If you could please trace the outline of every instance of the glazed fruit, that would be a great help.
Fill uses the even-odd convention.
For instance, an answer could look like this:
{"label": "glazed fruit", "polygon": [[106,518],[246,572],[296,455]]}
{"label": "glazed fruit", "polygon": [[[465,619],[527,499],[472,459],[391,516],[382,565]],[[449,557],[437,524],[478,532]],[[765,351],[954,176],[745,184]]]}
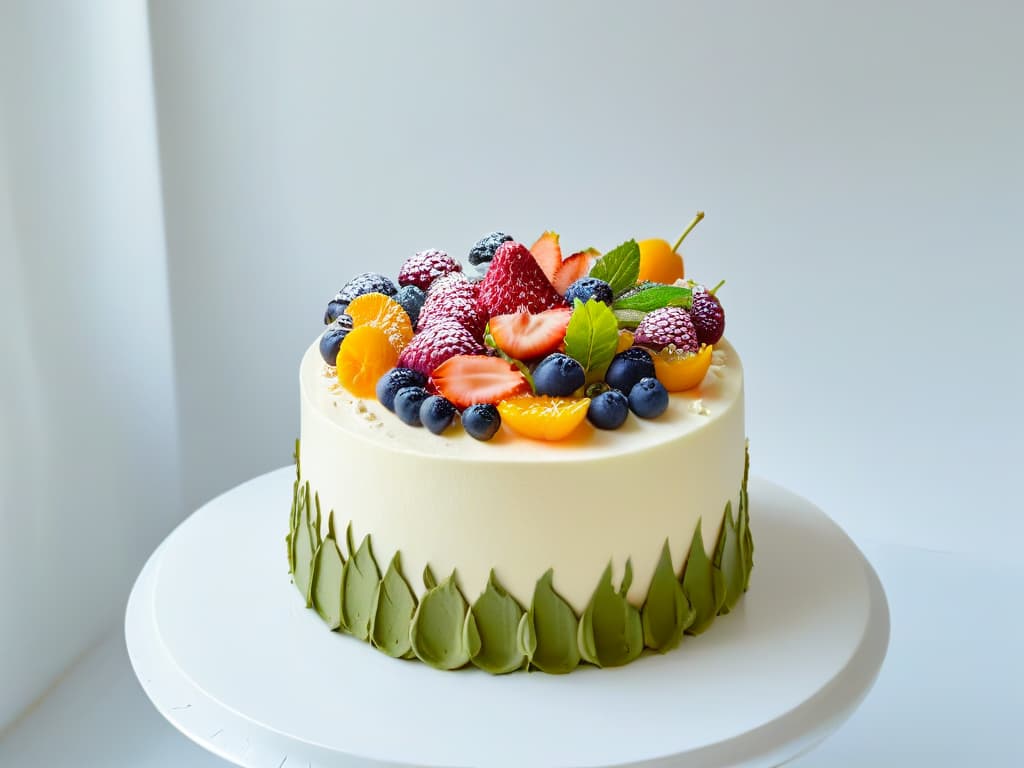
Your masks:
{"label": "glazed fruit", "polygon": [[568,288],[565,294],[566,301],[571,305],[576,298],[585,303],[592,298],[600,302],[611,305],[614,297],[610,284],[600,279],[592,277],[583,277],[573,282]]}
{"label": "glazed fruit", "polygon": [[655,378],[649,377],[640,380],[631,390],[628,397],[630,409],[638,416],[645,419],[653,419],[665,412],[669,403],[668,390]]}
{"label": "glazed fruit", "polygon": [[521,243],[507,242],[499,246],[487,274],[479,285],[479,305],[489,316],[521,312],[538,313],[545,310],[565,305],[563,298],[553,287],[532,255]]}
{"label": "glazed fruit", "polygon": [[502,419],[496,406],[489,403],[481,403],[466,408],[462,413],[462,421],[465,431],[477,440],[486,441],[492,439],[501,427]]}
{"label": "glazed fruit", "polygon": [[702,345],[697,353],[681,353],[669,348],[662,350],[654,355],[654,365],[657,377],[669,392],[685,391],[699,386],[704,379],[711,365],[713,348],[709,345]]}
{"label": "glazed fruit", "polygon": [[424,329],[440,321],[454,321],[463,327],[477,340],[481,339],[486,323],[486,315],[480,309],[478,298],[479,288],[477,284],[471,283],[463,273],[453,273],[435,281],[428,292],[419,317],[419,328]]}
{"label": "glazed fruit", "polygon": [[533,372],[534,388],[537,394],[558,397],[567,397],[584,386],[586,378],[584,369],[579,362],[563,353],[554,353],[543,359],[537,366]]}
{"label": "glazed fruit", "polygon": [[357,297],[367,293],[379,293],[389,296],[394,296],[399,288],[387,277],[377,273],[367,272],[356,276],[349,281],[334,298],[334,303],[347,304]]}
{"label": "glazed fruit", "polygon": [[478,403],[496,403],[504,399],[530,392],[529,384],[521,372],[501,358],[476,355],[457,355],[444,362],[433,371],[430,378],[432,386],[458,408],[463,409]]}
{"label": "glazed fruit", "polygon": [[638,281],[651,281],[659,283],[670,284],[684,277],[685,272],[683,259],[678,250],[684,239],[704,217],[703,211],[698,213],[672,247],[663,239],[649,239],[638,241],[640,252],[640,269]]}
{"label": "glazed fruit", "polygon": [[396,367],[388,371],[378,380],[375,389],[377,399],[386,409],[395,411],[394,403],[397,392],[401,389],[407,387],[424,387],[427,382],[427,376],[419,372],[409,368]]}
{"label": "glazed fruit", "polygon": [[354,327],[371,326],[379,329],[385,333],[396,351],[400,352],[413,339],[413,329],[409,315],[395,299],[376,292],[371,292],[354,298],[347,308],[347,314],[352,318]]}
{"label": "glazed fruit", "polygon": [[401,288],[395,296],[395,301],[399,303],[406,312],[414,329],[416,328],[422,308],[424,304],[426,296],[424,291],[414,285],[410,285]]}
{"label": "glazed fruit", "polygon": [[398,390],[394,399],[394,411],[400,420],[411,426],[421,426],[420,409],[423,402],[430,396],[425,387],[409,386]]}
{"label": "glazed fruit", "polygon": [[651,355],[647,350],[637,347],[632,347],[616,355],[607,369],[605,380],[609,386],[623,393],[629,393],[635,384],[644,378],[655,376],[655,366]]}
{"label": "glazed fruit", "polygon": [[634,334],[634,344],[648,347],[659,350],[669,345],[674,345],[676,349],[685,352],[696,352],[699,347],[696,330],[687,310],[681,307],[664,307],[648,313],[637,327]]}
{"label": "glazed fruit", "polygon": [[571,316],[571,310],[567,308],[557,308],[536,314],[520,313],[493,316],[488,323],[492,339],[504,353],[519,360],[528,360],[542,356],[555,350],[564,342],[565,333]]}
{"label": "glazed fruit", "polygon": [[369,325],[364,325],[353,329],[347,336],[338,353],[336,371],[339,382],[354,396],[362,398],[373,398],[376,393],[376,385],[381,376],[394,366],[398,358],[398,353],[384,332],[379,328]]}
{"label": "glazed fruit", "polygon": [[588,420],[597,428],[607,430],[616,430],[626,421],[629,411],[629,400],[620,390],[612,389],[599,394],[591,400],[587,414]]}
{"label": "glazed fruit", "polygon": [[536,440],[555,441],[564,440],[574,432],[586,418],[590,401],[587,397],[577,399],[542,396],[526,396],[503,401],[497,406],[503,422],[519,434]]}
{"label": "glazed fruit", "polygon": [[720,284],[710,291],[703,286],[696,286],[693,290],[692,305],[690,309],[690,316],[696,331],[698,340],[702,344],[712,345],[718,343],[724,334],[725,324],[725,314],[720,302],[714,292],[723,284]]}
{"label": "glazed fruit", "polygon": [[500,245],[513,239],[511,236],[501,232],[493,232],[479,239],[476,244],[472,247],[468,255],[468,260],[471,265],[476,266],[490,262],[494,258],[495,252]]}
{"label": "glazed fruit", "polygon": [[437,249],[429,249],[415,254],[405,261],[398,274],[398,281],[400,286],[415,286],[425,292],[437,278],[453,273],[462,271],[462,265],[445,252]]}
{"label": "glazed fruit", "polygon": [[439,320],[427,328],[420,330],[409,344],[402,352],[398,362],[400,366],[413,369],[427,376],[448,359],[457,355],[482,355],[485,351],[483,345],[478,341],[464,328],[453,320]]}
{"label": "glazed fruit", "polygon": [[433,395],[424,400],[421,405],[419,415],[420,422],[430,431],[435,434],[440,434],[450,426],[457,412],[455,406],[443,396]]}
{"label": "glazed fruit", "polygon": [[319,350],[325,362],[331,366],[335,366],[339,349],[343,340],[353,328],[352,318],[342,313],[330,324],[321,336],[319,344]]}

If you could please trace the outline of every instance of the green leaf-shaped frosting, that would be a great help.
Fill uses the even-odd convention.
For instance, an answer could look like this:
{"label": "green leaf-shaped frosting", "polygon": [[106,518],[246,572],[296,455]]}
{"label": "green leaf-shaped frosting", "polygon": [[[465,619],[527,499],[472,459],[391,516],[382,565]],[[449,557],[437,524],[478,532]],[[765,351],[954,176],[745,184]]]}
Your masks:
{"label": "green leaf-shaped frosting", "polygon": [[410,632],[412,650],[420,660],[435,668],[447,670],[463,667],[469,660],[470,654],[466,642],[466,620],[468,604],[455,583],[454,571],[448,578],[428,591],[422,599],[413,616]]}
{"label": "green leaf-shaped frosting", "polygon": [[608,252],[594,263],[590,271],[590,276],[603,280],[611,286],[613,294],[618,294],[634,286],[639,276],[640,262],[640,249],[635,240],[629,240]]}
{"label": "green leaf-shaped frosting", "polygon": [[565,348],[567,354],[581,364],[586,373],[588,383],[601,380],[616,352],[618,341],[618,323],[611,309],[605,304],[590,298],[585,304],[577,298],[565,335]]}
{"label": "green leaf-shaped frosting", "polygon": [[737,526],[740,540],[744,570],[743,589],[745,593],[749,587],[750,577],[754,563],[753,559],[754,545],[749,525],[749,498],[747,489],[749,472],[749,444],[746,451],[744,473],[741,488],[739,518]]}
{"label": "green leaf-shaped frosting", "polygon": [[696,616],[674,571],[668,540],[666,539],[660,558],[655,570],[641,614],[645,644],[653,650],[664,652],[676,647],[680,642],[686,629],[692,624]]}
{"label": "green leaf-shaped frosting", "polygon": [[300,488],[297,503],[299,511],[297,525],[292,544],[294,555],[293,581],[306,601],[306,607],[312,607],[311,594],[313,558],[320,545],[320,515],[318,498],[315,519],[313,513],[313,502],[308,483]]}
{"label": "green leaf-shaped frosting", "polygon": [[425,587],[428,591],[434,589],[437,585],[437,580],[428,562],[424,567],[422,578]]}
{"label": "green leaf-shaped frosting", "polygon": [[699,635],[709,627],[717,614],[724,596],[724,581],[720,572],[715,568],[705,552],[700,520],[698,520],[682,578],[682,587],[695,613],[694,621],[686,630],[686,634]]}
{"label": "green leaf-shaped frosting", "polygon": [[553,571],[549,569],[537,582],[531,606],[524,618],[529,627],[521,626],[519,634],[521,648],[532,665],[545,672],[556,674],[568,673],[579,665],[580,654],[577,642],[578,620],[572,608],[553,588]]}
{"label": "green leaf-shaped frosting", "polygon": [[342,610],[342,579],[344,560],[338,547],[335,534],[333,511],[328,517],[328,533],[317,550],[313,560],[312,575],[312,583],[310,592],[312,605],[331,630],[340,628]]}
{"label": "green leaf-shaped frosting", "polygon": [[517,601],[499,584],[492,569],[484,591],[472,606],[467,619],[467,643],[470,647],[472,664],[493,674],[501,674],[519,669],[523,664],[526,654],[520,645],[517,634],[524,611]]}
{"label": "green leaf-shaped frosting", "polygon": [[744,591],[745,565],[743,560],[742,541],[733,518],[731,500],[725,506],[722,526],[713,559],[714,567],[722,573],[725,595],[718,613],[727,614],[733,609]]}
{"label": "green leaf-shaped frosting", "polygon": [[678,286],[664,285],[655,285],[629,294],[616,299],[613,304],[613,310],[633,310],[643,312],[650,312],[657,309],[669,306],[689,307],[692,302],[692,292],[690,288]]}
{"label": "green leaf-shaped frosting", "polygon": [[373,601],[371,613],[370,639],[373,645],[385,653],[396,658],[409,656],[411,652],[410,628],[417,603],[411,588],[401,573],[400,554],[396,552],[377,588]]}
{"label": "green leaf-shaped frosting", "polygon": [[624,578],[622,591],[617,592],[612,585],[612,567],[610,562],[605,570],[597,587],[580,620],[578,631],[578,642],[581,654],[584,659],[600,667],[621,666],[637,658],[645,648],[640,612],[624,597],[629,585]]}
{"label": "green leaf-shaped frosting", "polygon": [[368,640],[374,598],[380,581],[380,572],[372,553],[369,534],[364,537],[358,549],[352,552],[353,543],[351,525],[348,526],[347,537],[350,556],[344,565],[342,583],[342,626],[352,635],[363,640]]}

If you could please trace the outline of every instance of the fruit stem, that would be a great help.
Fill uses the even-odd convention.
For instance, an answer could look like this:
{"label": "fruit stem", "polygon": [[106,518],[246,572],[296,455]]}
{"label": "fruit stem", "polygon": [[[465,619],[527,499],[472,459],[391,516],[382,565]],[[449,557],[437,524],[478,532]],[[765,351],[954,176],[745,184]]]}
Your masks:
{"label": "fruit stem", "polygon": [[698,211],[694,218],[672,247],[672,252],[675,253],[688,235],[704,217],[704,211]]}
{"label": "fruit stem", "polygon": [[718,290],[724,285],[726,281],[723,279],[713,288],[709,291],[710,294],[715,295],[717,291]]}

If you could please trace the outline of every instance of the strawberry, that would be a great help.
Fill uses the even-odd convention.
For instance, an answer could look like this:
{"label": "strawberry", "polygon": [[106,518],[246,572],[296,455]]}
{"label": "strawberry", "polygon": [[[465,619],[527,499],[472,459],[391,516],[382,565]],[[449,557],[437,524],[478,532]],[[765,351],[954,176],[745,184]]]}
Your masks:
{"label": "strawberry", "polygon": [[474,355],[457,355],[448,359],[431,373],[431,384],[438,392],[461,410],[478,403],[496,403],[511,397],[530,393],[530,386],[521,372],[500,358]]}
{"label": "strawberry", "polygon": [[418,318],[418,328],[422,330],[430,327],[438,322],[453,320],[468,330],[475,339],[481,340],[487,316],[481,312],[477,299],[478,285],[471,283],[462,273],[454,273],[435,280],[427,293],[425,301]]}
{"label": "strawberry", "polygon": [[563,261],[558,267],[551,281],[554,287],[560,294],[564,295],[572,283],[588,274],[591,264],[592,254],[596,253],[593,248],[588,250],[575,253]]}
{"label": "strawberry", "polygon": [[559,234],[553,231],[547,231],[531,246],[530,251],[550,282],[554,282],[555,276],[562,261],[562,255],[559,240]]}
{"label": "strawberry", "polygon": [[463,327],[454,320],[441,320],[416,334],[411,341],[402,351],[398,361],[400,367],[413,369],[427,375],[444,362],[455,355],[482,355],[485,351],[484,347]]}
{"label": "strawberry", "polygon": [[551,284],[538,263],[523,244],[512,241],[502,244],[497,250],[486,275],[479,285],[479,304],[488,316],[521,312],[538,313],[547,309],[564,306],[564,300]]}
{"label": "strawberry", "polygon": [[556,308],[536,314],[518,313],[494,316],[490,320],[490,332],[495,342],[502,351],[513,358],[526,360],[542,356],[554,351],[562,344],[571,315],[570,308]]}

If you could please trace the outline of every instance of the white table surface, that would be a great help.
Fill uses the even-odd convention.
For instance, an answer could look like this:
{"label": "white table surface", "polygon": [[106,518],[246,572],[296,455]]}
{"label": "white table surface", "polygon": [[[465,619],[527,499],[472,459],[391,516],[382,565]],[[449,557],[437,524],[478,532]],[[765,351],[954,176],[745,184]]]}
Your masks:
{"label": "white table surface", "polygon": [[[1024,646],[1024,624],[1016,614],[1024,585],[1024,566],[992,565],[963,555],[914,549],[877,542],[858,541],[884,582],[890,603],[893,633],[888,656],[878,681],[859,711],[821,747],[790,764],[796,768],[836,768],[850,766],[1024,766],[1024,664],[1016,650]],[[151,706],[131,672],[119,625],[106,641],[82,659],[64,680],[0,740],[0,767],[28,766],[69,767],[118,766],[225,768],[228,764],[196,747],[164,721]]]}

